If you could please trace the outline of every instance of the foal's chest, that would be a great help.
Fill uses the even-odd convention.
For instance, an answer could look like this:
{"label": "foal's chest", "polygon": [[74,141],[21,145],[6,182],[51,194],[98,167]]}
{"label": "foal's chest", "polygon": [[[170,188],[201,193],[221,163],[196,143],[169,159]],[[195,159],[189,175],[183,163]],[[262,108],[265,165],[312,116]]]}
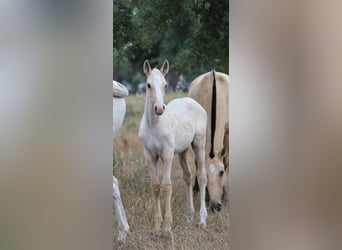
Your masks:
{"label": "foal's chest", "polygon": [[145,148],[146,148],[151,151],[158,152],[162,153],[164,149],[167,148],[173,147],[172,138],[172,136],[170,136],[170,131],[167,130],[162,132],[160,131],[154,130],[151,128],[149,128],[149,131],[143,136],[142,140],[144,144]]}

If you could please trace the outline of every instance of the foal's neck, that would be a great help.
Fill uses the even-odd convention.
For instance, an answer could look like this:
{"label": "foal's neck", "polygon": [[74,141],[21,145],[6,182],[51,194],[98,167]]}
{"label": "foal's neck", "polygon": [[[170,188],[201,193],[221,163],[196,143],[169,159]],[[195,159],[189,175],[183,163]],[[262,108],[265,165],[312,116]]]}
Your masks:
{"label": "foal's neck", "polygon": [[148,124],[148,126],[152,126],[156,124],[158,120],[158,118],[154,111],[154,105],[150,98],[148,93],[146,91],[146,97],[145,106],[144,115]]}

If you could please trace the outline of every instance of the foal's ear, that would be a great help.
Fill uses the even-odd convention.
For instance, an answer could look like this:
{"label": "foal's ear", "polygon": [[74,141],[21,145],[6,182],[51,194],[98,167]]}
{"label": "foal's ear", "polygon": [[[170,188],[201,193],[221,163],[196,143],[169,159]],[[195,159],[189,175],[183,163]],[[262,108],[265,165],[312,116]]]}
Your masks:
{"label": "foal's ear", "polygon": [[165,76],[168,72],[169,68],[169,63],[167,59],[166,58],[161,68],[160,69],[161,73]]}
{"label": "foal's ear", "polygon": [[148,60],[145,60],[143,65],[143,69],[146,76],[148,76],[149,75],[151,71],[151,67],[150,64]]}

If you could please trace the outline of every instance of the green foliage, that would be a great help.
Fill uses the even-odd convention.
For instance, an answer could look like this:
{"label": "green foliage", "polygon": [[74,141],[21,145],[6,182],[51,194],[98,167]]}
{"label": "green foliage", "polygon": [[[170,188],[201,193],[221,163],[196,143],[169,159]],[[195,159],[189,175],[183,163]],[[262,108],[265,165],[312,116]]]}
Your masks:
{"label": "green foliage", "polygon": [[132,81],[134,84],[138,84],[145,81],[145,75],[141,74],[143,73],[137,72],[136,72],[133,77],[132,80]]}
{"label": "green foliage", "polygon": [[130,76],[134,74],[134,70],[131,66],[131,64],[129,60],[125,57],[124,57],[120,60],[114,60],[113,63],[113,78],[116,79],[127,79],[127,76]]}
{"label": "green foliage", "polygon": [[[122,68],[122,62],[128,62],[133,71],[142,72],[142,64],[145,59],[149,59],[153,66],[160,66],[166,57],[170,63],[170,72],[174,71],[184,75],[191,81],[196,75],[214,69],[228,73],[228,62],[229,54],[228,45],[229,23],[228,0],[219,0],[215,1],[201,0],[143,0],[139,1],[135,0],[115,0],[113,12],[113,37],[114,71],[119,71],[118,64]],[[115,74],[126,79],[134,76],[136,74],[129,74],[125,75]]]}

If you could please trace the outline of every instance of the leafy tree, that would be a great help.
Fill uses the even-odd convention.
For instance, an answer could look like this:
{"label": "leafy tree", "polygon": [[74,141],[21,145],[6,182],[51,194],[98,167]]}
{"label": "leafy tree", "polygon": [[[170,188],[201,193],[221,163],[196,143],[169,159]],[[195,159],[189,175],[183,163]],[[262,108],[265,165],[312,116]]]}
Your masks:
{"label": "leafy tree", "polygon": [[[170,78],[181,73],[190,81],[197,75],[201,74],[214,68],[219,71],[228,72],[228,61],[229,55],[228,44],[229,36],[228,27],[229,23],[228,0],[219,0],[215,1],[201,0],[140,0],[114,0],[113,23],[114,72],[118,69],[118,65],[129,62],[129,65],[132,70],[141,72],[143,61],[148,58],[151,62],[152,66],[157,65],[161,65],[166,57],[170,63]],[[135,75],[131,74],[126,77]]]}

